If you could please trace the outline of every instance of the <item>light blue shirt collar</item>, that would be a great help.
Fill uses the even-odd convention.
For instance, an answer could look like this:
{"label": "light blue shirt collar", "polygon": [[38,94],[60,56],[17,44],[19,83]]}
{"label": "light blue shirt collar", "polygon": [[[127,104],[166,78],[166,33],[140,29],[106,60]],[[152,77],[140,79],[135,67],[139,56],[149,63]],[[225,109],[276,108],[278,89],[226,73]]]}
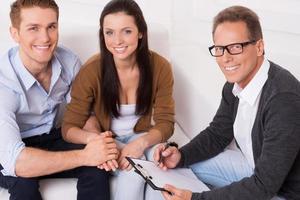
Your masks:
{"label": "light blue shirt collar", "polygon": [[268,78],[268,72],[270,67],[270,63],[265,58],[260,68],[252,79],[247,85],[244,89],[240,87],[239,86],[236,82],[232,90],[232,93],[240,98],[241,98],[247,102],[252,106],[254,105],[264,85]]}
{"label": "light blue shirt collar", "polygon": [[[15,55],[15,58],[12,60],[16,63],[14,63],[14,67],[18,69],[16,71],[20,78],[22,83],[23,83],[26,90],[27,91],[36,83],[40,88],[41,86],[40,84],[36,79],[27,69],[22,62],[20,55],[19,50],[18,51]],[[57,59],[55,54],[50,62],[52,63],[52,70],[51,83],[49,93],[53,87],[54,84],[58,79],[60,75],[62,70],[62,66],[58,60]]]}

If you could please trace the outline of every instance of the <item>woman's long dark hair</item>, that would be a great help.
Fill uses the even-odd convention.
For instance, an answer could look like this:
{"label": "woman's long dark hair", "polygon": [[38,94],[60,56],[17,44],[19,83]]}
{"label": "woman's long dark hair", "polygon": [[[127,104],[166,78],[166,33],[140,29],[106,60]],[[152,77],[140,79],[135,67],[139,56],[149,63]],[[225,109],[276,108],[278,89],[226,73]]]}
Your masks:
{"label": "woman's long dark hair", "polygon": [[136,109],[135,113],[139,115],[143,115],[147,114],[150,110],[152,95],[152,82],[153,76],[150,61],[150,54],[148,46],[147,24],[146,23],[141,10],[137,4],[134,0],[112,0],[105,6],[101,14],[100,19],[100,25],[99,36],[100,40],[101,60],[101,65],[102,69],[101,74],[101,98],[103,99],[104,109],[107,114],[111,114],[115,117],[119,117],[120,115],[119,111],[120,103],[119,91],[121,86],[114,61],[113,56],[110,51],[106,48],[103,31],[103,25],[104,19],[106,15],[119,12],[123,12],[130,16],[132,16],[135,20],[138,30],[142,35],[138,42],[138,46],[136,50],[136,58],[139,69],[140,74],[139,83],[137,91]]}

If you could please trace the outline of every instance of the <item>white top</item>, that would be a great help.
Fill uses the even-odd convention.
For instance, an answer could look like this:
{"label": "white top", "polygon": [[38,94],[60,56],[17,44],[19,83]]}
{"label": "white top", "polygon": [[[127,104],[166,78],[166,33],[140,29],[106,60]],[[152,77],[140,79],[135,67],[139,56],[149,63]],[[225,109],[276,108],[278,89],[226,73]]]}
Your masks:
{"label": "white top", "polygon": [[134,130],[133,130],[140,116],[135,114],[136,106],[135,104],[124,104],[120,105],[120,111],[119,109],[120,115],[118,118],[112,117],[111,128],[112,131],[118,136],[122,136],[134,133]]}
{"label": "white top", "polygon": [[[251,136],[253,126],[256,116],[261,94],[264,85],[268,77],[268,73],[270,65],[266,59],[265,59],[262,65],[256,74],[253,78],[244,89],[240,88],[238,84],[235,83],[232,91],[234,95],[239,98],[239,103],[237,113],[234,124],[234,137],[240,148],[240,149],[247,160],[252,169],[255,167],[253,155],[252,140]],[[236,145],[233,146],[237,149]]]}

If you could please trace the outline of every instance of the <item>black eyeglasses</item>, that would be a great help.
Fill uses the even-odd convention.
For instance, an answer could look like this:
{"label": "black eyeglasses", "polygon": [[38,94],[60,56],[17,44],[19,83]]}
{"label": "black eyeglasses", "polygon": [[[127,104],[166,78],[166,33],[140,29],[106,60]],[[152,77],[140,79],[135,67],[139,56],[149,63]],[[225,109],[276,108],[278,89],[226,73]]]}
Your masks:
{"label": "black eyeglasses", "polygon": [[234,55],[241,54],[243,51],[243,47],[247,46],[247,45],[256,43],[256,40],[252,40],[250,41],[249,41],[241,43],[234,43],[224,46],[218,46],[212,45],[214,46],[209,47],[209,51],[212,56],[217,57],[223,56],[224,54],[225,48],[229,54]]}

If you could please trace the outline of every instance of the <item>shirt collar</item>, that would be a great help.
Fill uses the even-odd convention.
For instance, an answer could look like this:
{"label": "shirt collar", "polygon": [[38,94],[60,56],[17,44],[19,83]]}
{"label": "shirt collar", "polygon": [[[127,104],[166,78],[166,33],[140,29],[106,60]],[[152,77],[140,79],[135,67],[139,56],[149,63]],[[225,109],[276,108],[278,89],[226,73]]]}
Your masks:
{"label": "shirt collar", "polygon": [[254,105],[268,77],[268,73],[270,66],[269,62],[267,60],[265,58],[260,68],[252,79],[247,85],[244,89],[240,87],[239,86],[236,82],[232,90],[232,93],[236,96],[238,96],[241,100],[241,98],[247,102],[252,106]]}
{"label": "shirt collar", "polygon": [[[19,77],[22,81],[24,85],[26,90],[29,90],[36,82],[39,86],[40,85],[33,75],[28,71],[22,62],[21,59],[19,52],[19,50],[15,55],[15,67],[17,68],[17,72],[19,75]],[[50,61],[52,64],[52,71],[51,82],[51,86],[55,83],[60,75],[62,67],[62,66],[54,54],[52,60]]]}

